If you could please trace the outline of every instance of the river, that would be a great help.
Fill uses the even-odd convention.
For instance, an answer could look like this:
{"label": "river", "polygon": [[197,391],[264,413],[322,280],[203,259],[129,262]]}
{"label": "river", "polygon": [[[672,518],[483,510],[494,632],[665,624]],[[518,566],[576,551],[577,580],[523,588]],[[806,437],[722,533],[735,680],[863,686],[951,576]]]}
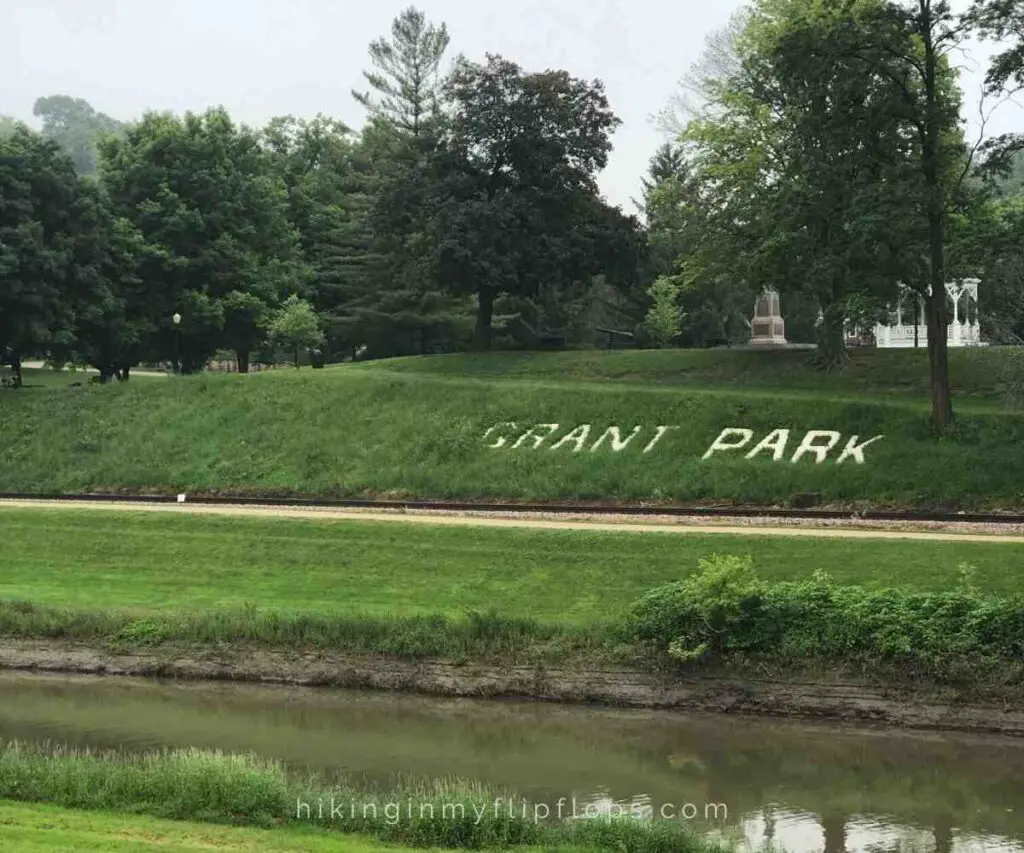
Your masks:
{"label": "river", "polygon": [[607,709],[521,702],[441,699],[346,690],[0,673],[0,737],[136,750],[189,746],[255,753],[330,774],[344,773],[359,784],[382,788],[397,778],[462,777],[516,792],[532,802],[574,807],[645,804],[676,819],[691,818],[696,829],[727,833],[753,851],[768,842],[791,853],[882,853],[886,851],[1024,851],[1024,740],[709,715]]}

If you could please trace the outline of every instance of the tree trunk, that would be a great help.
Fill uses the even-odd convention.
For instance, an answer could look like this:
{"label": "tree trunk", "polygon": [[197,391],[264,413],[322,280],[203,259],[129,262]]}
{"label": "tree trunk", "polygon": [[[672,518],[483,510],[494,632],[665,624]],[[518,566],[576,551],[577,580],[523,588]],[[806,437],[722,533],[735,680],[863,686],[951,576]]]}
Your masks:
{"label": "tree trunk", "polygon": [[248,373],[250,364],[250,352],[247,350],[236,350],[238,373]]}
{"label": "tree trunk", "polygon": [[834,301],[829,304],[823,306],[821,323],[818,334],[817,351],[815,355],[815,362],[820,369],[830,371],[842,366],[849,358],[845,343],[845,329],[846,315],[841,302]]}
{"label": "tree trunk", "polygon": [[299,348],[297,345],[294,350],[294,365],[297,370],[300,366],[299,363]]}
{"label": "tree trunk", "polygon": [[[948,429],[953,419],[948,361],[948,348],[945,297],[945,289],[943,285],[927,299],[927,328],[932,409],[931,417],[933,428],[940,433]],[[934,281],[931,287],[936,288]]]}
{"label": "tree trunk", "polygon": [[948,367],[948,357],[944,256],[945,222],[945,199],[942,191],[941,162],[941,137],[942,131],[939,98],[939,64],[933,29],[932,4],[921,0],[920,34],[924,49],[924,83],[926,106],[925,124],[922,142],[922,168],[927,192],[930,274],[930,293],[926,301],[926,312],[932,410],[931,418],[933,429],[940,433],[947,430],[953,418]]}
{"label": "tree trunk", "polygon": [[9,355],[8,362],[12,372],[12,386],[15,388],[21,388],[23,385],[23,381],[21,359],[20,353],[16,350],[12,350]]}
{"label": "tree trunk", "polygon": [[475,332],[475,347],[480,350],[488,350],[491,346],[493,313],[495,297],[495,291],[489,287],[482,287],[478,294],[478,311]]}
{"label": "tree trunk", "polygon": [[120,368],[117,372],[118,377],[120,381],[128,381],[130,377],[130,365],[125,365]]}

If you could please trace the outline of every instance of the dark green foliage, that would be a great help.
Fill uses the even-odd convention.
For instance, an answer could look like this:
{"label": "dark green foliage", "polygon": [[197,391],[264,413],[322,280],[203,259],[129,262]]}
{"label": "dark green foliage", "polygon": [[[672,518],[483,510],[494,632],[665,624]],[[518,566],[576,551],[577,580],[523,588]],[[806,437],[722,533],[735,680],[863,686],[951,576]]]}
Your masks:
{"label": "dark green foliage", "polygon": [[[101,143],[101,176],[113,214],[131,223],[141,236],[137,276],[146,288],[146,318],[151,326],[147,355],[154,360],[176,360],[185,373],[200,369],[211,354],[227,343],[235,347],[244,362],[262,339],[258,317],[279,304],[288,293],[303,289],[308,274],[299,252],[298,235],[288,222],[286,189],[255,132],[235,125],[225,111],[217,108],[202,115],[186,114],[184,118],[150,113],[119,138]],[[183,316],[179,329],[170,322],[174,313]]]}
{"label": "dark green foliage", "polygon": [[476,295],[478,305],[475,336],[478,347],[490,347],[496,300],[503,295],[531,298],[539,295],[544,285],[561,294],[607,270],[611,256],[617,259],[615,279],[634,279],[637,257],[629,252],[636,221],[608,209],[596,192],[595,175],[605,166],[611,146],[610,135],[619,122],[610,109],[601,83],[579,80],[560,70],[526,74],[516,63],[491,54],[484,65],[461,59],[446,84],[452,115],[432,156],[434,177],[426,197],[431,266],[435,278],[452,292]]}
{"label": "dark green foliage", "polygon": [[96,223],[100,214],[94,192],[76,176],[71,159],[56,145],[19,124],[10,135],[0,138],[0,325],[0,361],[9,361],[14,369],[16,383],[20,376],[20,361],[24,356],[71,345],[77,305],[103,299],[102,259],[98,255],[101,245]]}
{"label": "dark green foliage", "polygon": [[779,663],[798,666],[822,662],[900,671],[933,682],[968,680],[1002,672],[1009,677],[1024,655],[1024,598],[984,595],[971,585],[970,571],[964,568],[960,585],[947,591],[926,593],[897,589],[868,589],[856,586],[838,586],[822,571],[806,581],[769,584],[755,576],[750,558],[711,557],[701,562],[701,571],[683,581],[652,591],[633,608],[628,628],[633,637],[678,663],[728,662],[739,657],[763,657]]}

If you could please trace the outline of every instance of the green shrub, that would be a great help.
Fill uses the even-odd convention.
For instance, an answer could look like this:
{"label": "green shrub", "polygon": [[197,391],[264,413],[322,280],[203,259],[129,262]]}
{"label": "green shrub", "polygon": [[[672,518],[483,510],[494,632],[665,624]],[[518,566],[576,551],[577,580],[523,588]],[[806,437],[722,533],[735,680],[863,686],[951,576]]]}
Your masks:
{"label": "green shrub", "polygon": [[873,590],[855,586],[837,586],[826,573],[819,572],[806,581],[768,584],[757,578],[749,559],[715,556],[701,562],[700,572],[684,581],[653,590],[634,606],[626,624],[629,636],[663,658],[676,662],[725,661],[738,655],[767,656],[792,665],[816,661],[889,665],[938,681],[993,671],[1007,664],[1017,665],[1024,655],[1024,598],[982,595],[972,584],[970,572],[965,570],[959,584],[945,592],[925,593],[896,589]]}
{"label": "green shrub", "polygon": [[752,634],[764,626],[763,611],[768,586],[755,575],[750,557],[714,555],[698,562],[699,571],[683,581],[657,588],[642,598],[634,607],[632,617],[632,633],[637,640],[662,646],[671,658],[682,661],[694,661],[720,656],[734,650],[744,650],[759,644]]}

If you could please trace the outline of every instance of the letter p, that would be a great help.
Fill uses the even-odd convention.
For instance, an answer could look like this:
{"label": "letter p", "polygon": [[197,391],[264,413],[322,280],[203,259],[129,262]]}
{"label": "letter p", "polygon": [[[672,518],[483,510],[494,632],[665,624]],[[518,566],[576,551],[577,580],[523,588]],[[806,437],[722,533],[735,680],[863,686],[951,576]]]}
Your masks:
{"label": "letter p", "polygon": [[726,428],[718,436],[701,459],[707,460],[717,451],[735,450],[743,448],[753,439],[754,433],[751,429],[735,428]]}

